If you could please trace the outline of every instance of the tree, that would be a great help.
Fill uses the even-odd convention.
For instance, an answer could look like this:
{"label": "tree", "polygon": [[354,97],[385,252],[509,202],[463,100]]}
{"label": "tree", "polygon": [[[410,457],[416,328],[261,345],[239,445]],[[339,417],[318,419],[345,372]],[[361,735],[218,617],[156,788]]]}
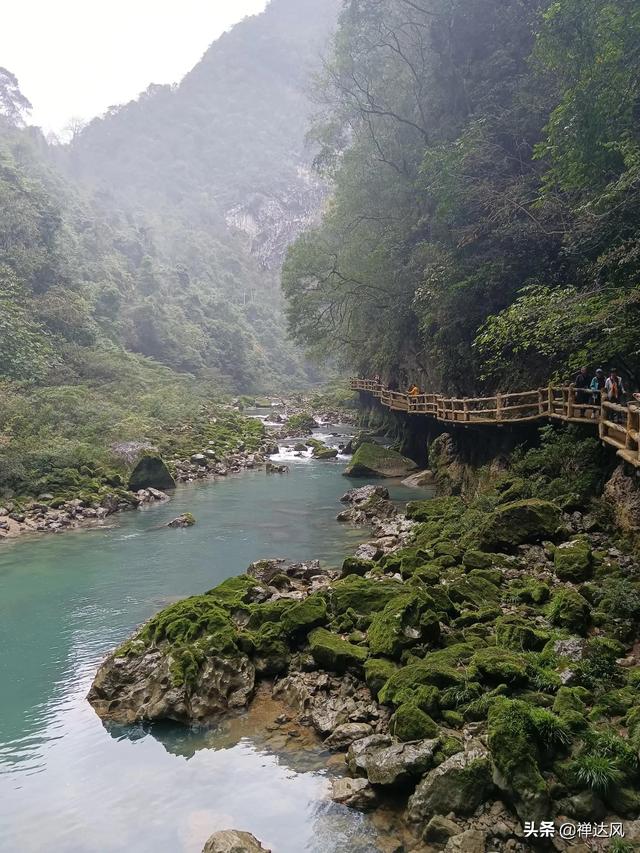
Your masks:
{"label": "tree", "polygon": [[23,127],[26,122],[26,117],[33,107],[25,96],[21,93],[17,78],[6,68],[0,66],[0,115],[5,117],[12,126],[19,127]]}

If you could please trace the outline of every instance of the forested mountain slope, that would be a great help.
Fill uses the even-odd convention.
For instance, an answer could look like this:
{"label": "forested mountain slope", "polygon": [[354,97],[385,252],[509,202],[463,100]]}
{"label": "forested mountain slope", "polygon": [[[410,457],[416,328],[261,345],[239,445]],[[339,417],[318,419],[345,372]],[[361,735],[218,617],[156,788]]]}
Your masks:
{"label": "forested mountain slope", "polygon": [[175,87],[152,87],[138,99],[79,130],[70,145],[49,144],[37,128],[27,126],[29,104],[10,71],[0,68],[0,487],[18,491],[37,480],[38,472],[58,466],[70,469],[104,453],[109,440],[145,438],[189,416],[202,400],[221,393],[253,393],[305,386],[318,376],[287,339],[278,274],[286,244],[317,215],[326,190],[311,168],[313,153],[304,140],[312,105],[309,95],[312,74],[320,67],[320,53],[335,24],[339,0],[273,0],[264,14],[243,21],[213,45],[183,83]]}
{"label": "forested mountain slope", "polygon": [[315,131],[322,148],[319,163],[336,183],[322,226],[310,229],[290,250],[284,274],[291,328],[297,339],[318,351],[341,352],[344,362],[367,374],[377,372],[401,382],[416,380],[429,389],[471,394],[486,388],[534,387],[554,374],[565,376],[583,363],[621,368],[630,382],[638,382],[640,314],[640,9],[634,0],[361,0],[344,5],[334,52],[322,85],[325,114]]}

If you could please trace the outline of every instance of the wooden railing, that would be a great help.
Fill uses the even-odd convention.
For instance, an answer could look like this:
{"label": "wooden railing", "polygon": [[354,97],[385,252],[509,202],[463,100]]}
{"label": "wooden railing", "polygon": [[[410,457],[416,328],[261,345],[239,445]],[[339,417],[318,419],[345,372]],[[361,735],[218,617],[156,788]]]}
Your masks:
{"label": "wooden railing", "polygon": [[543,419],[555,419],[575,423],[583,423],[597,427],[601,440],[615,447],[622,459],[640,468],[640,405],[623,406],[605,401],[595,402],[598,392],[580,390],[572,386],[552,386],[528,391],[473,398],[452,398],[437,394],[422,394],[413,395],[387,388],[377,381],[365,379],[351,379],[351,389],[369,393],[380,399],[381,404],[395,411],[405,412],[411,415],[426,415],[451,424],[489,424],[498,425],[527,422]]}

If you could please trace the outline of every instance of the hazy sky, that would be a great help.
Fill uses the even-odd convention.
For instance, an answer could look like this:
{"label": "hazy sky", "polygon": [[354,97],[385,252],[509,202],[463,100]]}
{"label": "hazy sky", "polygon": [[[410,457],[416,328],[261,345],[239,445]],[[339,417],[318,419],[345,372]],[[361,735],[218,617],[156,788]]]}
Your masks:
{"label": "hazy sky", "polygon": [[34,106],[31,122],[48,130],[60,131],[72,117],[88,119],[105,111],[109,106],[130,100],[153,83],[174,83],[195,65],[210,43],[236,22],[265,8],[267,0],[100,0],[18,0],[3,9],[0,33],[0,66],[5,66],[18,77],[21,89]]}

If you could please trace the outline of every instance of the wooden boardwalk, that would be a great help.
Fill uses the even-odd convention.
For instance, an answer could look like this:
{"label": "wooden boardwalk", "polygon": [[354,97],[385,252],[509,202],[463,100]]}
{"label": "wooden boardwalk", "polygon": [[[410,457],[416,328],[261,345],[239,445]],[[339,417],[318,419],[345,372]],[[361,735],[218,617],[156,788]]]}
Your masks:
{"label": "wooden boardwalk", "polygon": [[524,423],[546,419],[585,424],[597,429],[602,441],[614,447],[620,457],[640,469],[640,405],[633,404],[626,406],[615,404],[603,399],[599,404],[577,402],[577,389],[572,386],[550,386],[529,391],[474,398],[451,398],[436,394],[419,394],[414,396],[404,392],[394,391],[375,381],[364,379],[351,379],[351,389],[374,395],[386,408],[411,415],[430,416],[444,423],[456,425],[487,425],[500,426],[513,423]]}

